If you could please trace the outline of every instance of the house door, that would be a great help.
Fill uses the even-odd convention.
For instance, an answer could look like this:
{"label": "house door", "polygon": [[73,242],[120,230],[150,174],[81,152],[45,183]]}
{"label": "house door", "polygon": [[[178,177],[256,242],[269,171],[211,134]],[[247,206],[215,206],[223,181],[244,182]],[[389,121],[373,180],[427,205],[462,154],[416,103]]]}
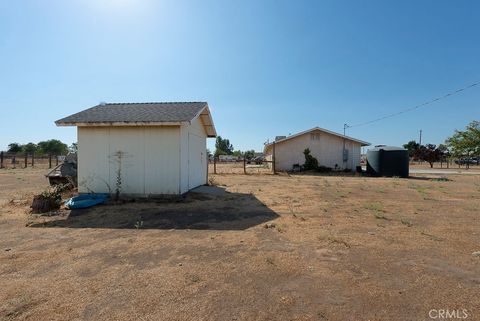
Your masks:
{"label": "house door", "polygon": [[188,140],[189,151],[188,160],[188,176],[189,178],[188,183],[189,189],[191,189],[206,183],[206,158],[205,151],[206,153],[205,139],[199,136],[189,133]]}

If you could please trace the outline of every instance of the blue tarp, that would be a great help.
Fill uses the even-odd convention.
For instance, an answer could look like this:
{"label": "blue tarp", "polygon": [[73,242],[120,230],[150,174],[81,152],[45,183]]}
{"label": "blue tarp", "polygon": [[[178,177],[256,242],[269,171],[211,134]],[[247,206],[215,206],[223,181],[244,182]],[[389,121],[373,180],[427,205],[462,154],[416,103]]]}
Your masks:
{"label": "blue tarp", "polygon": [[109,194],[84,194],[68,199],[65,203],[66,207],[70,209],[78,209],[91,207],[95,205],[104,203],[109,197]]}

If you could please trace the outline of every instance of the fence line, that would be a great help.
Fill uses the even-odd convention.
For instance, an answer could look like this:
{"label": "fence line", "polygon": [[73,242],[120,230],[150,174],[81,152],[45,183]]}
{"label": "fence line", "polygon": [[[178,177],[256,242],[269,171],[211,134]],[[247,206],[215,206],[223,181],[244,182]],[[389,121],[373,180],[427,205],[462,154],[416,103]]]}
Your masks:
{"label": "fence line", "polygon": [[[46,155],[38,156],[34,153],[10,153],[1,151],[0,154],[0,168],[17,168],[17,164],[19,168],[26,168],[30,165],[31,167],[35,167],[36,163],[39,165],[48,160],[48,168],[52,168],[54,163],[56,167],[61,162],[60,158],[64,155]],[[23,162],[23,167],[19,165]],[[9,163],[12,166],[8,166]]]}

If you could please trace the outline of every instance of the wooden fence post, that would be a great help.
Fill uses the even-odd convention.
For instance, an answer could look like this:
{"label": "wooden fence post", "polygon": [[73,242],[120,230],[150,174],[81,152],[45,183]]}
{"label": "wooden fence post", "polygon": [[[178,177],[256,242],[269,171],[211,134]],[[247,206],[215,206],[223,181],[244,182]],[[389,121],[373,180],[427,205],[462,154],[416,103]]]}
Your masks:
{"label": "wooden fence post", "polygon": [[32,167],[34,167],[34,152],[32,152]]}
{"label": "wooden fence post", "polygon": [[49,169],[53,168],[52,167],[52,156],[53,155],[49,154]]}
{"label": "wooden fence post", "polygon": [[4,155],[3,151],[1,152],[0,153],[0,168],[1,168],[5,167],[3,165]]}
{"label": "wooden fence post", "polygon": [[25,168],[27,168],[28,162],[28,154],[26,153],[25,152],[24,163]]}
{"label": "wooden fence post", "polygon": [[272,155],[272,162],[273,174],[276,174],[275,153],[275,141],[273,142]]}
{"label": "wooden fence post", "polygon": [[216,157],[214,157],[214,174],[217,174],[216,167]]}
{"label": "wooden fence post", "polygon": [[246,169],[246,157],[243,157],[243,164],[244,174],[246,175],[247,174]]}
{"label": "wooden fence post", "polygon": [[58,155],[55,156],[56,162],[56,166],[58,166],[59,160],[58,159]]}
{"label": "wooden fence post", "polygon": [[15,170],[16,166],[16,157],[14,154],[12,160],[13,167]]}

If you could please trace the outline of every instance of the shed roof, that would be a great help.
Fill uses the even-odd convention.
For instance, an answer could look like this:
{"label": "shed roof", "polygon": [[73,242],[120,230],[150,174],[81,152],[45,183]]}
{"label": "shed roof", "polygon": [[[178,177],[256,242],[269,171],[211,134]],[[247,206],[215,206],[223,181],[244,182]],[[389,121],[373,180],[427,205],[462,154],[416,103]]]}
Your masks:
{"label": "shed roof", "polygon": [[[302,135],[315,131],[319,131],[323,132],[346,139],[347,140],[359,143],[363,146],[369,146],[370,144],[371,143],[347,136],[325,129],[319,127],[315,127],[308,130],[297,133],[275,141],[276,144],[281,143],[283,142]],[[265,144],[265,148],[269,147],[269,146],[273,145],[273,141],[272,143]]]}
{"label": "shed roof", "polygon": [[215,137],[216,133],[207,102],[149,102],[147,103],[103,103],[58,120],[55,122],[57,126],[119,126],[164,125],[180,125],[190,122],[200,116],[209,137]]}

